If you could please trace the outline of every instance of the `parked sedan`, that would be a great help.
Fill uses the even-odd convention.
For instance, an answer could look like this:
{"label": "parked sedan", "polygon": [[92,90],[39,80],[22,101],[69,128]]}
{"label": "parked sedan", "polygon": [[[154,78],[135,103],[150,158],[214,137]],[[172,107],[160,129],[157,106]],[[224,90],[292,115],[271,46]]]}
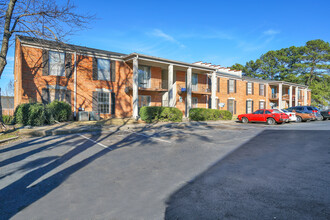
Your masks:
{"label": "parked sedan", "polygon": [[313,118],[312,114],[296,110],[292,110],[290,111],[290,109],[285,109],[287,110],[296,114],[297,119],[296,122],[304,122],[312,120]]}
{"label": "parked sedan", "polygon": [[330,119],[330,109],[326,110],[320,112],[322,117],[322,120],[325,120]]}
{"label": "parked sedan", "polygon": [[297,119],[296,114],[297,113],[286,111],[288,110],[283,109],[281,110],[279,110],[279,111],[284,113],[288,115],[289,117],[289,121],[296,122]]}
{"label": "parked sedan", "polygon": [[322,117],[320,113],[319,109],[313,106],[294,106],[296,107],[291,107],[286,110],[293,111],[291,110],[299,111],[307,113],[310,113],[315,115],[317,120],[322,120]]}
{"label": "parked sedan", "polygon": [[272,125],[276,123],[282,123],[287,122],[289,121],[289,117],[287,114],[283,113],[276,109],[260,109],[250,114],[242,114],[238,116],[238,120],[242,122],[242,123],[255,122],[267,122],[267,124]]}

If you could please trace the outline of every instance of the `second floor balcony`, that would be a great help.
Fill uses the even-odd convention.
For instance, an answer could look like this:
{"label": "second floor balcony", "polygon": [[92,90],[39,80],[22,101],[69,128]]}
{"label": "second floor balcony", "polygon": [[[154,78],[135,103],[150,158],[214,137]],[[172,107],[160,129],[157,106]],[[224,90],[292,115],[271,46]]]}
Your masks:
{"label": "second floor balcony", "polygon": [[[197,85],[192,85],[192,94],[198,94],[211,95],[211,89],[208,85],[204,84],[195,84]],[[186,87],[178,86],[177,90],[178,94],[186,93],[187,92],[187,88]]]}
{"label": "second floor balcony", "polygon": [[[160,92],[164,92],[168,91],[167,86],[167,82],[168,81],[164,82],[161,80],[151,78],[149,81],[140,80],[138,84],[138,89],[142,91],[151,91]],[[125,84],[125,89],[128,91],[133,89],[133,80],[132,78],[128,78]]]}

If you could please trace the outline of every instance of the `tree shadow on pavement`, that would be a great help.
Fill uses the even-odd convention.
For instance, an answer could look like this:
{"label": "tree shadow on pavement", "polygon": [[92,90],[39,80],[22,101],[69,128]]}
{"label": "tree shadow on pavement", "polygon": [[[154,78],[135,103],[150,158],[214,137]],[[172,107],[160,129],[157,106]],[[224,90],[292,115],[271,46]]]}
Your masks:
{"label": "tree shadow on pavement", "polygon": [[[17,150],[21,147],[25,149],[23,153],[4,160],[0,162],[2,166],[10,165],[23,160],[31,156],[35,159],[27,164],[23,165],[3,176],[0,180],[3,182],[6,176],[11,175],[20,170],[28,172],[17,180],[10,183],[0,190],[0,219],[9,219],[25,208],[32,204],[46,195],[63,183],[66,179],[79,170],[92,162],[114,150],[124,147],[128,147],[135,143],[141,146],[148,144],[156,143],[152,138],[136,135],[137,132],[153,131],[153,126],[147,125],[135,132],[129,133],[121,139],[111,144],[105,148],[97,145],[96,142],[101,142],[108,139],[113,140],[111,137],[121,131],[119,126],[115,131],[106,134],[98,133],[94,133],[90,139],[81,139],[78,134],[63,137],[54,143],[58,135],[51,138],[47,137],[46,140],[39,138],[31,140],[9,147],[6,151]],[[43,158],[38,157],[38,153],[47,151],[53,148],[59,147],[63,145],[69,149],[62,156],[46,156]],[[79,155],[83,159],[67,167],[60,169],[60,166],[67,165],[70,160]],[[178,131],[172,130],[166,131],[167,138],[173,136]],[[86,157],[81,155],[86,155],[86,151],[92,148],[94,153]],[[52,140],[52,143],[47,143],[47,140]],[[33,148],[29,148],[30,145],[35,145]],[[61,170],[54,174],[56,170]],[[201,134],[199,138],[203,138]],[[37,144],[41,144],[40,148]]]}
{"label": "tree shadow on pavement", "polygon": [[330,165],[330,158],[329,131],[301,130],[265,130],[219,161],[172,194],[166,202],[165,219],[286,219],[330,219],[330,200],[329,187],[330,177],[329,173]]}

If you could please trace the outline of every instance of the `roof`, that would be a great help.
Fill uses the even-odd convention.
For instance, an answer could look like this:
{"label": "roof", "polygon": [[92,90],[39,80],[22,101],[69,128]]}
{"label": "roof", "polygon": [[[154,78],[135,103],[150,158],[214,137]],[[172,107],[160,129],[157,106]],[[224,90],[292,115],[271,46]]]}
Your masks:
{"label": "roof", "polygon": [[271,80],[267,80],[255,78],[244,76],[243,75],[242,79],[248,81],[264,83],[267,83],[271,85],[273,84],[277,84],[276,85],[281,83],[285,85],[294,86],[302,87],[304,88],[308,88],[308,86],[301,84],[294,83],[283,81]]}
{"label": "roof", "polygon": [[2,109],[14,109],[14,96],[1,96],[1,105]]}
{"label": "roof", "polygon": [[126,54],[114,52],[92,48],[81,46],[70,44],[62,43],[64,42],[46,40],[27,36],[18,35],[17,38],[24,44],[34,46],[47,47],[55,49],[61,49],[74,52],[79,52],[83,53],[85,52],[95,54],[101,54],[111,56],[115,56],[119,57],[127,55]]}

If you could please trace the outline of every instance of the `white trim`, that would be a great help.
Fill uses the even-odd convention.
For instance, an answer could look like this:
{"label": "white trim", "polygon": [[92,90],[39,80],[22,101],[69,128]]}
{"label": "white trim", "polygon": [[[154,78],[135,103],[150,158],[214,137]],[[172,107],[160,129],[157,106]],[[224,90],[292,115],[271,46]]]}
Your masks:
{"label": "white trim", "polygon": [[249,101],[253,101],[253,99],[249,99],[251,98],[245,100]]}
{"label": "white trim", "polygon": [[98,88],[96,89],[95,90],[95,91],[100,92],[110,92],[111,94],[112,90],[111,89],[107,89],[101,88],[102,89]]}
{"label": "white trim", "polygon": [[266,100],[260,99],[262,100],[258,100],[261,101],[266,102],[264,101]]}
{"label": "white trim", "polygon": [[47,85],[47,87],[45,88],[50,89],[54,89],[63,90],[67,90],[67,87],[66,86],[52,85]]}
{"label": "white trim", "polygon": [[79,52],[74,51],[76,50],[69,50],[71,49],[66,50],[54,48],[46,46],[44,47],[34,46],[23,43],[21,43],[21,46],[34,48],[46,50],[57,52],[61,52],[65,53],[67,52],[72,53],[76,52],[79,55],[93,57],[98,58],[107,59],[124,62],[124,60],[117,57],[115,58],[111,57],[117,55],[103,55],[99,53],[88,52],[86,51],[85,53]]}
{"label": "white trim", "polygon": [[227,98],[229,99],[236,100],[234,99],[236,98],[232,97]]}

